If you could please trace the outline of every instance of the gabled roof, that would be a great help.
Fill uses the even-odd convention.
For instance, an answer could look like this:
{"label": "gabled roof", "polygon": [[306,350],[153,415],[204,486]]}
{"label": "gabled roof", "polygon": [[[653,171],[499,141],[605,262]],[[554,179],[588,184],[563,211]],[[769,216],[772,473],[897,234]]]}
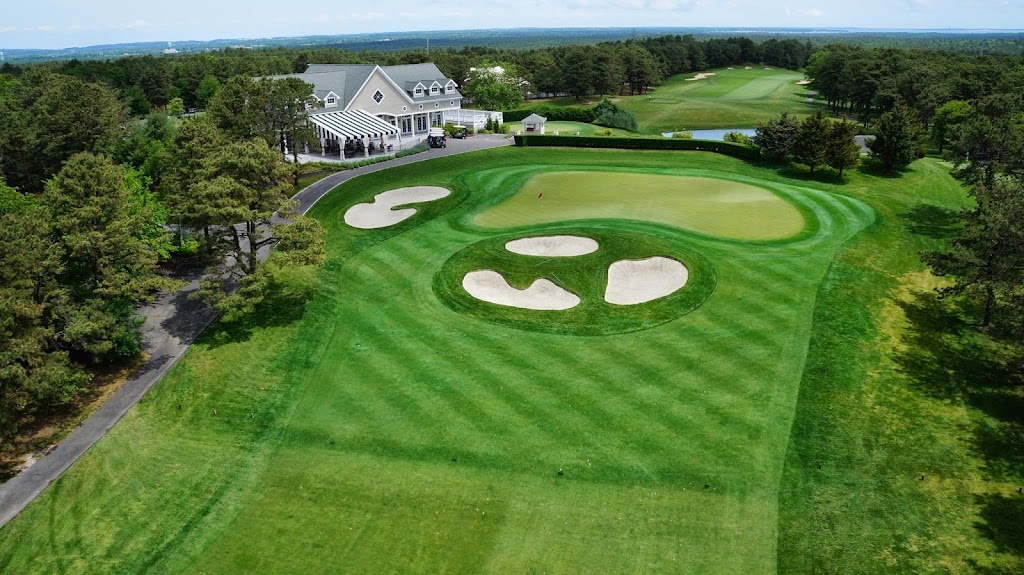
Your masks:
{"label": "gabled roof", "polygon": [[546,117],[540,116],[534,113],[524,118],[521,122],[526,123],[539,123],[546,122]]}
{"label": "gabled roof", "polygon": [[[304,73],[270,76],[275,79],[296,77],[314,86],[314,95],[322,101],[332,92],[337,95],[343,108],[347,108],[378,67],[374,65],[336,64],[310,64]],[[430,96],[428,87],[437,82],[443,87],[452,81],[444,76],[434,64],[430,63],[379,67],[385,76],[389,78],[396,88],[405,92],[412,103],[416,85],[423,85],[425,98],[421,96],[414,101],[424,102],[463,97],[456,91],[448,91],[447,93]]]}
{"label": "gabled roof", "polygon": [[[423,84],[426,88],[436,82],[442,87],[453,81],[448,78],[439,70],[435,64],[429,63],[412,64],[381,67],[382,71],[398,86],[405,87],[406,92],[412,97],[414,91],[409,85]],[[420,99],[416,101],[428,101],[463,97],[456,90],[432,96],[425,100]],[[429,96],[429,88],[426,92]]]}

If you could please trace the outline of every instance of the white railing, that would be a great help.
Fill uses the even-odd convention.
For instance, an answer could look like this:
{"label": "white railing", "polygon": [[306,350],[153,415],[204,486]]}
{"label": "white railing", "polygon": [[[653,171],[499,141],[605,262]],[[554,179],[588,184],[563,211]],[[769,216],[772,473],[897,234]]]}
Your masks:
{"label": "white railing", "polygon": [[475,132],[484,129],[488,118],[504,123],[502,112],[481,110],[465,109],[443,110],[443,119],[444,123],[448,123],[465,126],[471,129]]}

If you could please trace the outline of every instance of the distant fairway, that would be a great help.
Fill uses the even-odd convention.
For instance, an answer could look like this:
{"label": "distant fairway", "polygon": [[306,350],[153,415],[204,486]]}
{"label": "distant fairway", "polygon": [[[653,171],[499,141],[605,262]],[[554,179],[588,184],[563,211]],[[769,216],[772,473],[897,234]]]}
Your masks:
{"label": "distant fairway", "polygon": [[[733,180],[692,176],[675,176],[615,171],[589,171],[585,172],[544,172],[529,178],[515,195],[476,216],[475,223],[487,227],[514,227],[553,222],[592,219],[631,219],[655,222],[725,238],[752,240],[775,240],[795,235],[803,229],[804,221],[799,210],[792,204],[764,188]],[[483,179],[499,177],[499,173],[481,173],[477,177]]]}
{"label": "distant fairway", "polygon": [[[958,485],[917,481],[962,466],[981,467],[968,450],[951,448],[963,432],[953,407],[905,388],[881,394],[872,373],[904,374],[870,358],[898,347],[888,334],[904,317],[875,307],[916,264],[916,252],[932,243],[905,231],[904,216],[924,201],[957,208],[963,193],[936,161],[919,161],[898,181],[854,172],[848,184],[795,181],[769,169],[708,153],[508,148],[426,161],[355,178],[323,198],[311,211],[327,228],[328,264],[316,274],[292,273],[249,324],[212,327],[139,405],[0,533],[0,573],[292,574],[727,573],[936,571],[993,554],[977,533],[972,494]],[[458,274],[471,266],[501,268],[516,285],[540,276],[571,287],[591,303],[602,291],[607,260],[660,254],[691,265],[694,279],[666,301],[624,308],[632,317],[600,317],[595,302],[574,323],[557,312],[504,308],[462,296]],[[533,193],[533,185],[572,182],[573,172],[610,178],[710,178],[696,199],[643,213],[610,196],[621,216],[530,224],[526,210],[511,211],[504,223],[489,218]],[[732,189],[740,200],[737,213],[765,208],[803,229],[773,242],[739,239],[729,211],[707,206],[706,221],[671,224],[657,218],[659,211],[695,209]],[[417,205],[416,215],[392,227],[361,231],[343,224],[346,210],[382,192],[407,186],[443,186],[452,195]],[[593,236],[603,247],[579,260],[516,255],[503,248],[508,238],[559,233]],[[559,333],[528,328],[544,321],[564,322]],[[609,328],[603,335],[579,335],[598,322]],[[934,435],[929,412],[950,435]],[[612,333],[622,318],[632,331]]]}
{"label": "distant fairway", "polygon": [[638,117],[640,133],[655,134],[682,129],[753,128],[757,123],[785,111],[802,116],[813,112],[814,106],[806,102],[807,88],[796,83],[804,78],[801,73],[780,69],[766,70],[759,68],[748,69],[714,69],[715,75],[701,80],[687,81],[693,74],[673,76],[646,95],[620,97],[615,100],[619,105],[634,112]]}

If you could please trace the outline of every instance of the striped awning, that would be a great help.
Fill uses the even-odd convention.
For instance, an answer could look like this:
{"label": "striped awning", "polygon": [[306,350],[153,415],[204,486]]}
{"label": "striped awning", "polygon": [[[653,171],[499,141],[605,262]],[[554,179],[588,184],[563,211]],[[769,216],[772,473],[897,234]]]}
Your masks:
{"label": "striped awning", "polygon": [[365,111],[358,110],[332,112],[310,115],[308,119],[324,132],[320,136],[325,134],[337,139],[345,139],[358,140],[364,138],[380,138],[385,136],[398,134],[398,128],[383,120]]}

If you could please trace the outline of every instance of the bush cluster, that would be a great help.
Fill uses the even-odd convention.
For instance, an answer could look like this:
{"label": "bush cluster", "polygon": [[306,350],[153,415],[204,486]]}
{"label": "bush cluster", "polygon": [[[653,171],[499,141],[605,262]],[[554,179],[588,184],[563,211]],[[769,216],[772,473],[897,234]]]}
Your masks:
{"label": "bush cluster", "polygon": [[713,152],[746,160],[757,160],[761,156],[758,149],[740,144],[705,140],[674,139],[666,138],[603,137],[552,136],[546,135],[531,134],[515,136],[516,146],[534,146],[631,149],[666,150],[685,150]]}
{"label": "bush cluster", "polygon": [[535,113],[545,118],[550,121],[566,121],[586,123],[593,123],[595,119],[595,113],[594,108],[590,108],[579,106],[560,107],[545,105],[540,105],[532,108],[512,110],[503,113],[504,122],[517,122],[522,120],[531,114]]}
{"label": "bush cluster", "polygon": [[635,114],[627,110],[621,109],[609,100],[604,99],[594,107],[593,111],[595,116],[594,123],[605,127],[616,128],[632,131],[637,130],[637,120]]}

